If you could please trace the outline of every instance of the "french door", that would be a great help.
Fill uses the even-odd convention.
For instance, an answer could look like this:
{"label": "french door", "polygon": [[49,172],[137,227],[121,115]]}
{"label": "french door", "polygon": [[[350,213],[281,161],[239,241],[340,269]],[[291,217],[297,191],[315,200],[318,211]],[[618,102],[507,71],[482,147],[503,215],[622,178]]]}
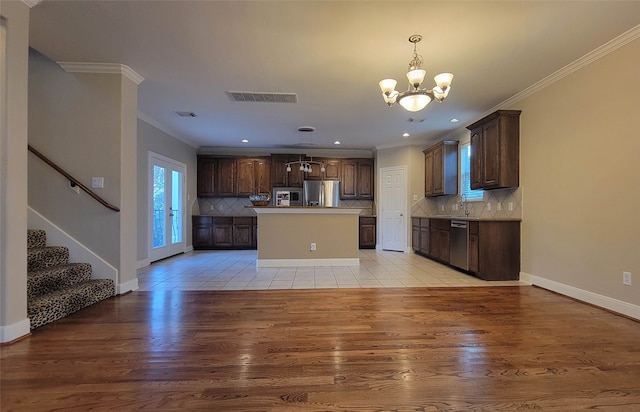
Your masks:
{"label": "french door", "polygon": [[407,209],[407,197],[406,166],[385,168],[380,170],[380,213],[379,214],[382,218],[380,233],[382,238],[382,249],[396,251],[405,251],[407,243],[407,221],[406,217]]}
{"label": "french door", "polygon": [[185,252],[185,174],[186,166],[182,163],[155,153],[149,152],[150,210],[150,262]]}

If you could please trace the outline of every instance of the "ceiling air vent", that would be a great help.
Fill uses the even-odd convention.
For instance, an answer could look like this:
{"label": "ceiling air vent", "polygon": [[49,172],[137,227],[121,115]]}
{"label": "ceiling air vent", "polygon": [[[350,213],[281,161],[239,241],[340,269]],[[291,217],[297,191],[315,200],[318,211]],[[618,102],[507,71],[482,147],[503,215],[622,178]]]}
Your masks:
{"label": "ceiling air vent", "polygon": [[279,93],[257,92],[228,91],[227,91],[228,96],[234,101],[239,102],[255,102],[278,103],[297,103],[297,95],[294,93]]}

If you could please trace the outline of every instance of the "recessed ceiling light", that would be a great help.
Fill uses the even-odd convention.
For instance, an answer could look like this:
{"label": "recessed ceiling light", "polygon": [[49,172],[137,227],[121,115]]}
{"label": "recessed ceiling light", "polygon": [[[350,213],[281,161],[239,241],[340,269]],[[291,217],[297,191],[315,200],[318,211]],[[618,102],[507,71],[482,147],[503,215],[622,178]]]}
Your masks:
{"label": "recessed ceiling light", "polygon": [[452,123],[456,123],[459,122],[459,119],[455,118],[453,118],[449,121]]}
{"label": "recessed ceiling light", "polygon": [[402,137],[408,137],[411,135],[407,132],[406,132],[402,134]]}
{"label": "recessed ceiling light", "polygon": [[250,142],[246,139],[242,139],[241,142],[243,143],[247,143]]}
{"label": "recessed ceiling light", "polygon": [[336,140],[335,142],[334,140],[334,145],[339,145],[342,143],[340,141]]}

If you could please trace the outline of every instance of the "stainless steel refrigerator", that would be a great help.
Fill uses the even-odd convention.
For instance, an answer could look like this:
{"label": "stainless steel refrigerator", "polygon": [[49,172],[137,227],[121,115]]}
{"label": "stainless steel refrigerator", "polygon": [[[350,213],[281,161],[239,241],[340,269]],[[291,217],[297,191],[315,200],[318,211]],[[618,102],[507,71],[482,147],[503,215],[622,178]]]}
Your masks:
{"label": "stainless steel refrigerator", "polygon": [[322,181],[318,180],[307,180],[303,182],[304,196],[304,206],[333,207],[338,207],[340,202],[340,181],[326,180]]}

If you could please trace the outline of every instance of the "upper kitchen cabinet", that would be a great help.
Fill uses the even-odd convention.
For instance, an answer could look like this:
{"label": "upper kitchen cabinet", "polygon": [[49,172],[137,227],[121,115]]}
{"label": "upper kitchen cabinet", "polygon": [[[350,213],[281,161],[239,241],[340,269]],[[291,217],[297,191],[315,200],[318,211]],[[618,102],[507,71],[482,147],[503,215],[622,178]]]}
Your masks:
{"label": "upper kitchen cabinet", "polygon": [[336,159],[318,158],[310,158],[306,160],[312,159],[315,162],[319,162],[325,164],[325,169],[324,173],[321,169],[321,165],[317,164],[311,164],[312,170],[311,172],[304,172],[304,180],[340,180],[341,176],[341,168],[342,164],[341,160]]}
{"label": "upper kitchen cabinet", "polygon": [[458,191],[458,141],[442,141],[437,144],[424,151],[425,159],[425,196],[429,197],[447,195],[455,195]]}
{"label": "upper kitchen cabinet", "polygon": [[519,118],[521,111],[517,110],[499,110],[491,114],[467,127],[470,131],[471,151],[470,183],[471,189],[482,189],[487,190],[491,189],[512,188],[519,186]]}
{"label": "upper kitchen cabinet", "polygon": [[218,166],[216,174],[217,190],[215,196],[226,197],[232,197],[236,196],[237,189],[236,174],[236,158],[218,158]]}
{"label": "upper kitchen cabinet", "polygon": [[289,162],[297,161],[301,159],[301,155],[286,155],[275,154],[271,156],[272,163],[271,166],[271,181],[273,187],[302,187],[304,178],[303,172],[299,170],[299,164],[293,165],[290,172],[286,172],[286,164]]}
{"label": "upper kitchen cabinet", "polygon": [[237,187],[236,196],[240,197],[249,196],[253,194],[264,193],[271,193],[271,158],[247,158],[245,159],[237,159]]}
{"label": "upper kitchen cabinet", "polygon": [[218,166],[217,159],[209,156],[199,156],[197,158],[197,197],[210,197],[217,196],[217,192],[216,175]]}
{"label": "upper kitchen cabinet", "polygon": [[341,193],[341,199],[365,200],[369,200],[373,199],[374,181],[374,174],[373,159],[361,158],[356,159],[343,159],[341,169],[341,185],[340,189]]}

